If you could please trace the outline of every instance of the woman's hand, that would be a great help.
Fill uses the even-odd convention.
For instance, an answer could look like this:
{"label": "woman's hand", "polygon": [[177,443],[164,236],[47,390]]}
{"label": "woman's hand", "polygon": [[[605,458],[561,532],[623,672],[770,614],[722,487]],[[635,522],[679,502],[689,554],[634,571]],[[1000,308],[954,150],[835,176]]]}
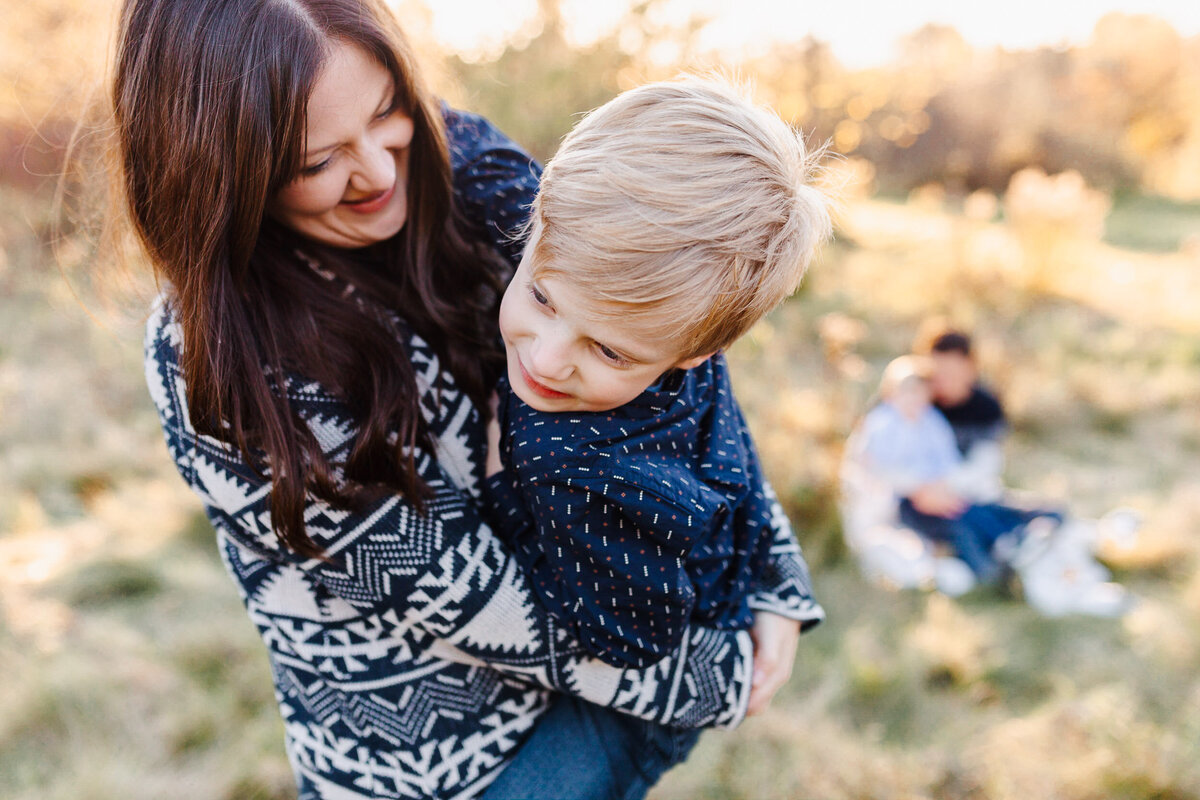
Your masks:
{"label": "woman's hand", "polygon": [[486,428],[487,446],[487,455],[485,465],[485,476],[490,477],[502,471],[503,465],[500,454],[500,430],[498,420],[498,396],[494,391],[489,399],[490,418]]}
{"label": "woman's hand", "polygon": [[757,612],[751,634],[754,644],[754,673],[747,715],[754,715],[766,709],[774,695],[789,679],[792,671],[800,629],[800,622],[769,612]]}

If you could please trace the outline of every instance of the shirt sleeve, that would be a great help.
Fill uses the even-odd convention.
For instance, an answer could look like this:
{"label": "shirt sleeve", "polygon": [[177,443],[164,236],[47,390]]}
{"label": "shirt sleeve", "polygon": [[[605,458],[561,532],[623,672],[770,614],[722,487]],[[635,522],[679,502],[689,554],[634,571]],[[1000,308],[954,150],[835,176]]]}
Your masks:
{"label": "shirt sleeve", "polygon": [[[321,500],[309,499],[304,514],[308,533],[325,552],[327,559],[304,559],[280,547],[270,524],[269,480],[257,475],[231,446],[194,431],[187,414],[186,391],[178,365],[177,337],[159,324],[147,341],[146,375],[171,455],[181,475],[201,499],[212,522],[242,546],[268,559],[292,561],[340,598],[424,656],[485,665],[526,682],[567,693],[626,714],[676,727],[733,727],[741,721],[748,700],[753,652],[748,633],[689,627],[682,632],[679,649],[645,670],[615,668],[590,657],[566,629],[534,602],[528,582],[511,551],[504,547],[460,490],[434,472],[425,476],[434,494],[423,514],[400,496],[388,496],[355,511],[334,508]],[[331,416],[308,421],[319,441],[337,449],[354,432]]]}
{"label": "shirt sleeve", "polygon": [[959,466],[961,460],[954,432],[950,424],[940,412],[931,408],[922,418],[923,426],[928,432],[927,445],[933,473],[940,476],[947,476]]}
{"label": "shirt sleeve", "polygon": [[[905,435],[900,417],[887,406],[882,404],[869,411],[863,421],[861,446],[865,465],[873,475],[888,485],[897,497],[904,497],[930,481],[944,477],[953,465],[937,465],[937,445],[931,440],[922,441],[920,453],[911,446],[912,438]],[[930,431],[926,423],[925,431],[936,437],[938,431]]]}
{"label": "shirt sleeve", "polygon": [[443,111],[450,148],[453,172],[453,186],[456,199],[469,221],[482,230],[490,242],[514,267],[519,263],[524,242],[520,234],[536,194],[542,168],[530,155],[480,115],[444,107]]}
{"label": "shirt sleeve", "polygon": [[[620,667],[647,667],[675,651],[684,638],[697,596],[684,566],[688,553],[720,520],[726,509],[725,500],[699,482],[680,494],[689,500],[664,496],[672,490],[659,491],[651,482],[664,480],[664,471],[658,471],[652,479],[632,481],[593,467],[584,472],[561,468],[536,475],[524,475],[518,488],[510,477],[489,482],[485,497],[489,496],[503,536],[523,552],[534,576],[534,591],[570,628],[587,652],[605,662]],[[627,472],[636,469],[627,464],[613,472]]]}

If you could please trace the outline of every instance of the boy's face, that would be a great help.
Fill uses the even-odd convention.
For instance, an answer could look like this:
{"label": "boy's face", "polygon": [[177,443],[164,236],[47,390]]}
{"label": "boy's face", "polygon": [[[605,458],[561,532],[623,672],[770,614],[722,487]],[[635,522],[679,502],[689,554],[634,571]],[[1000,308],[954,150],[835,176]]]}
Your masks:
{"label": "boy's face", "polygon": [[957,351],[931,353],[931,364],[930,385],[934,401],[944,406],[956,406],[966,401],[970,396],[978,377],[974,359]]}
{"label": "boy's face", "polygon": [[606,411],[632,401],[671,367],[691,368],[703,362],[708,356],[682,360],[662,343],[598,320],[590,312],[592,304],[561,276],[532,277],[527,251],[502,300],[499,323],[506,350],[509,382],[518,397],[533,408],[543,411]]}
{"label": "boy's face", "polygon": [[929,408],[931,400],[930,387],[926,381],[918,378],[910,378],[901,382],[892,393],[889,401],[905,418],[916,421]]}

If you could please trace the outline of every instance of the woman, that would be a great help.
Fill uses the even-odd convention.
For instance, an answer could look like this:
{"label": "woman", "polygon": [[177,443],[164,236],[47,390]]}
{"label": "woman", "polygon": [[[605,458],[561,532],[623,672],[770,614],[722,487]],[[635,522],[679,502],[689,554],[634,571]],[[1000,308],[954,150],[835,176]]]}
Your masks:
{"label": "woman", "polygon": [[[753,693],[749,636],[693,629],[680,652],[643,671],[618,670],[591,660],[535,605],[514,560],[481,522],[475,504],[485,456],[483,411],[501,360],[494,313],[502,278],[519,249],[510,239],[535,188],[536,165],[481,119],[442,108],[429,94],[393,20],[379,0],[125,0],[112,95],[123,190],[132,221],[165,289],[147,326],[146,375],[174,460],[216,527],[222,555],[267,646],[301,798],[476,797],[512,759],[558,691],[638,717],[686,727],[736,724],[747,707],[760,709],[789,674],[799,620],[819,617],[798,550],[781,514],[773,579],[760,595]],[[534,775],[538,761],[566,757],[539,744],[518,759]]]}

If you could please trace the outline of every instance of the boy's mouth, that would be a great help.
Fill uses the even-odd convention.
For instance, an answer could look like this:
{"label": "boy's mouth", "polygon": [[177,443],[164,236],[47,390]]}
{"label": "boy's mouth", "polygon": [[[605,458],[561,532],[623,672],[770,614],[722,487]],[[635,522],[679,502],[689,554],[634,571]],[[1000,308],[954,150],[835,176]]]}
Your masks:
{"label": "boy's mouth", "polygon": [[517,361],[521,372],[522,377],[526,384],[535,394],[548,399],[563,399],[571,396],[569,394],[557,391],[548,387],[534,379],[526,369],[518,357]]}

